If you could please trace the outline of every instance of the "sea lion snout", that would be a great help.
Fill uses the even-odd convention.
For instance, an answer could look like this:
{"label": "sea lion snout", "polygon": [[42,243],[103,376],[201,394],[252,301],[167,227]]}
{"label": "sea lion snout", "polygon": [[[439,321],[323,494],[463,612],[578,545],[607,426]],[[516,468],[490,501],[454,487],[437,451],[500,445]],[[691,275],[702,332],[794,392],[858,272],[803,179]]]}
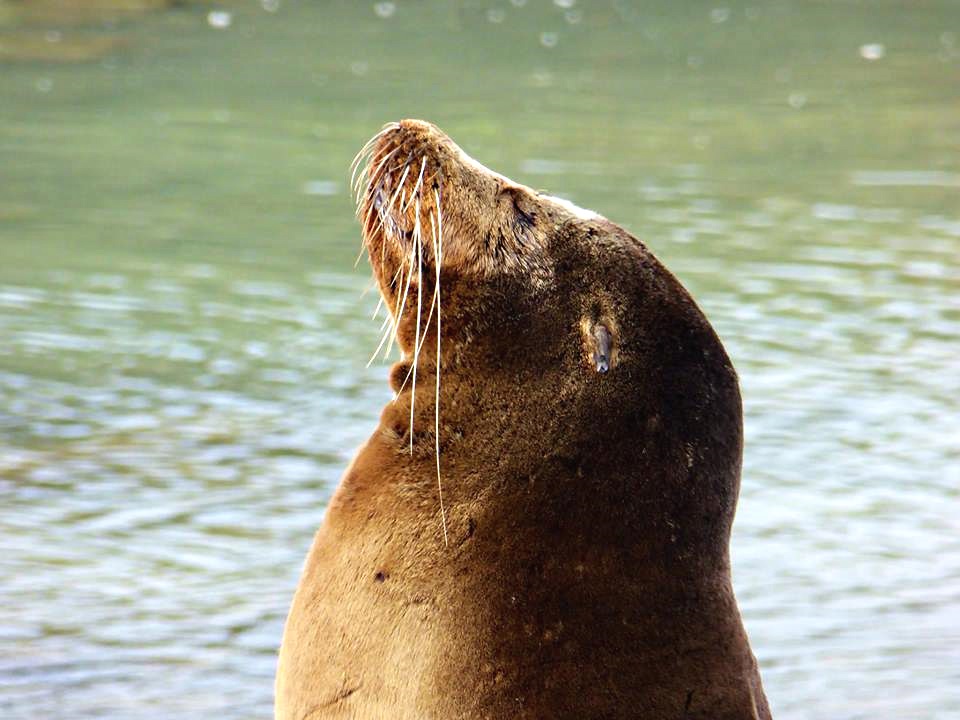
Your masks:
{"label": "sea lion snout", "polygon": [[549,223],[544,221],[543,208],[548,205],[535,191],[487,168],[465,152],[441,130],[427,121],[407,119],[388,124],[364,146],[357,158],[357,169],[366,160],[355,187],[365,246],[382,289],[407,266],[423,265],[426,270],[449,269],[464,277],[489,278],[505,272],[525,272],[542,265]]}

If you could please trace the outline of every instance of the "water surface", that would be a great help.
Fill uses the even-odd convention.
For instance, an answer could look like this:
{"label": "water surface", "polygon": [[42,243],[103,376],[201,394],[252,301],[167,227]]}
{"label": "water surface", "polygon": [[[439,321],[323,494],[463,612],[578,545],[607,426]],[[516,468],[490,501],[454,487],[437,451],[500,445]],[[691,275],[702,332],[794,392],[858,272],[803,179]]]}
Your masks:
{"label": "water surface", "polygon": [[47,12],[0,0],[0,715],[6,718],[268,718],[275,650],[303,556],[338,477],[389,397],[385,365],[363,367],[378,338],[366,268],[351,269],[360,243],[346,189],[348,161],[384,121],[412,115],[436,121],[481,161],[521,181],[596,209],[644,238],[698,298],[724,340],[742,377],[747,433],[742,496],[732,543],[736,590],[776,717],[792,719],[954,718],[960,715],[960,125],[960,14],[952,2],[799,3],[461,2],[308,3],[271,0],[138,11]]}

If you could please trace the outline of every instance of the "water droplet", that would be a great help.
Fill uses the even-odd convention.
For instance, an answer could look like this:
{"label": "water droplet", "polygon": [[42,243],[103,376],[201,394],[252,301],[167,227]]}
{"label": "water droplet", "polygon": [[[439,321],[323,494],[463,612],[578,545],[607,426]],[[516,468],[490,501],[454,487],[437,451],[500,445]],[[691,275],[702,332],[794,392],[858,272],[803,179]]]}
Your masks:
{"label": "water droplet", "polygon": [[280,0],[261,0],[261,5],[263,9],[267,12],[273,13],[277,12],[280,8],[281,3]]}
{"label": "water droplet", "polygon": [[487,18],[489,22],[496,24],[500,24],[505,20],[506,16],[505,11],[501,8],[492,8],[487,11]]}
{"label": "water droplet", "polygon": [[536,87],[540,88],[551,87],[554,83],[553,75],[549,70],[543,69],[535,70],[531,75],[531,84]]}
{"label": "water droplet", "polygon": [[788,104],[795,109],[802,109],[807,103],[807,99],[806,95],[800,92],[792,92],[788,98]]}
{"label": "water droplet", "polygon": [[52,79],[44,77],[45,78],[39,78],[35,83],[35,87],[38,92],[43,93],[49,93],[53,88],[54,83]]}
{"label": "water droplet", "polygon": [[396,8],[396,4],[393,2],[379,2],[374,4],[374,10],[377,16],[384,19],[389,18],[395,14]]}
{"label": "water droplet", "polygon": [[711,22],[715,24],[719,24],[727,21],[730,16],[730,9],[727,7],[719,7],[711,10],[710,15]]}
{"label": "water droplet", "polygon": [[51,30],[46,32],[44,36],[46,41],[49,43],[59,43],[62,39],[62,32],[55,30]]}
{"label": "water droplet", "polygon": [[363,76],[367,74],[369,67],[368,62],[364,61],[356,61],[350,64],[350,69],[353,74],[357,76]]}
{"label": "water droplet", "polygon": [[215,29],[227,29],[232,23],[232,13],[220,10],[215,10],[208,13],[207,17],[207,21],[210,26]]}
{"label": "water droplet", "polygon": [[569,24],[574,25],[580,23],[582,19],[583,15],[581,11],[577,9],[567,10],[564,15],[565,19]]}
{"label": "water droplet", "polygon": [[540,42],[543,46],[548,48],[552,48],[556,46],[558,41],[558,37],[557,33],[553,32],[542,32],[540,35]]}
{"label": "water droplet", "polygon": [[554,4],[558,7],[563,9],[567,9],[571,8],[576,4],[576,0],[553,0]]}
{"label": "water droplet", "polygon": [[878,43],[862,44],[859,49],[860,56],[864,59],[871,61],[882,59],[885,55],[885,45]]}
{"label": "water droplet", "polygon": [[332,196],[337,194],[340,188],[339,183],[329,180],[309,180],[302,184],[302,193],[306,195],[321,196]]}

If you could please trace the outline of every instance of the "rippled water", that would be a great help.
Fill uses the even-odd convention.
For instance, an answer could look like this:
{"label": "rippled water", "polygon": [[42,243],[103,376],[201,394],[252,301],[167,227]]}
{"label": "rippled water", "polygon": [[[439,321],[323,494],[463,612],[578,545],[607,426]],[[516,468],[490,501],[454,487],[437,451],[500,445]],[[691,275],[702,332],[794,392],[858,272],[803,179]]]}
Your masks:
{"label": "rippled water", "polygon": [[346,192],[346,168],[356,148],[386,120],[415,115],[435,120],[483,162],[520,180],[595,208],[643,237],[693,291],[718,329],[742,376],[747,436],[743,488],[733,541],[735,585],[774,712],[779,719],[960,717],[960,182],[960,16],[950,2],[711,4],[540,2],[233,4],[141,12],[51,12],[0,2],[0,717],[251,718],[269,716],[275,649],[303,556],[337,478],[389,398],[384,366],[363,367],[377,336],[365,269],[351,270],[359,238]]}

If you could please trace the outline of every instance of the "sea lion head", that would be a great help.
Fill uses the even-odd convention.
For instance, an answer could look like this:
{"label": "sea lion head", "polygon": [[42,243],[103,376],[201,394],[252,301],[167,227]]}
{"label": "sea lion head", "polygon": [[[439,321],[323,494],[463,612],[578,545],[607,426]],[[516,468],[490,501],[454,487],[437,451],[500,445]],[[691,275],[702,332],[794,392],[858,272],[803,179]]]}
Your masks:
{"label": "sea lion head", "polygon": [[[387,333],[395,337],[404,355],[390,376],[398,400],[384,412],[383,425],[395,435],[398,453],[408,448],[412,463],[439,454],[450,478],[443,490],[467,501],[484,487],[467,488],[468,482],[497,483],[504,496],[528,493],[537,513],[575,514],[586,530],[593,524],[617,534],[616,542],[645,542],[695,557],[724,554],[738,488],[741,446],[740,400],[735,373],[718,338],[689,294],[640,241],[607,219],[504,177],[475,161],[432,123],[405,119],[385,126],[359,153],[358,215],[373,271],[389,313]],[[479,463],[490,471],[480,480],[472,470]]]}

